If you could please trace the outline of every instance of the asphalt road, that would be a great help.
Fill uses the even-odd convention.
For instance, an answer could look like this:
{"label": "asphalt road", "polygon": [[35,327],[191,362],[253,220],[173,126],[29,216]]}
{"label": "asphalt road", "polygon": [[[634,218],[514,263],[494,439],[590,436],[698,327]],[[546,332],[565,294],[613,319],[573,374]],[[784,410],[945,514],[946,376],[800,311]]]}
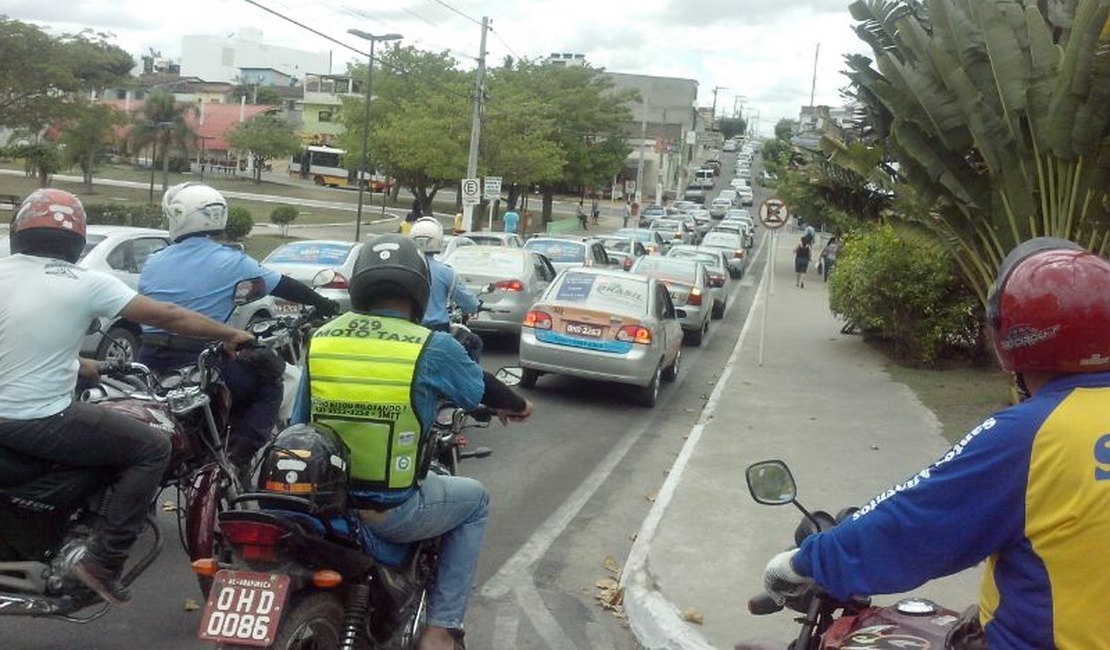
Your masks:
{"label": "asphalt road", "polygon": [[[748,274],[735,283],[725,319],[712,322],[710,334],[701,347],[684,347],[683,371],[677,384],[664,384],[659,404],[652,410],[634,405],[630,390],[614,385],[545,375],[534,390],[521,391],[535,403],[535,417],[528,423],[471,432],[471,444],[491,447],[495,453],[489,458],[464,462],[460,473],[480,479],[491,492],[493,510],[474,595],[467,617],[467,641],[470,648],[633,649],[637,645],[621,619],[597,605],[598,581],[613,575],[629,551],[633,537],[721,371],[749,311],[754,289],[763,271],[763,234],[760,230]],[[211,647],[195,639],[200,612],[188,606],[199,603],[200,594],[176,535],[175,513],[160,512],[166,547],[152,568],[135,583],[133,603],[85,626],[49,620],[3,619],[0,623],[0,648],[25,650],[154,648],[175,649]],[[483,363],[489,370],[516,363],[515,343],[498,339],[488,341]],[[729,155],[717,189],[726,187],[733,157]]]}

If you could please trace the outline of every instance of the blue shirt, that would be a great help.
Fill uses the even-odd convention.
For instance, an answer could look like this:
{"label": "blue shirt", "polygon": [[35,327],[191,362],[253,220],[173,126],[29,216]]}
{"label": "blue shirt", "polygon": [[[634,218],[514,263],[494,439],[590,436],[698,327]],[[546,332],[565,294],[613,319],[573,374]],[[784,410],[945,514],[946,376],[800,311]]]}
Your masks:
{"label": "blue shirt", "polygon": [[836,597],[906,592],[933,578],[950,575],[987,559],[979,601],[988,648],[1110,648],[1106,611],[1110,597],[1110,425],[1110,373],[1063,375],[1043,385],[1031,399],[995,414],[966,435],[933,465],[871,500],[851,518],[830,531],[807,538],[792,562],[797,571],[813,579]]}
{"label": "blue shirt", "polygon": [[[237,248],[221,244],[206,237],[200,236],[187,238],[150,256],[145,263],[139,279],[139,293],[150,298],[178,305],[203,314],[219,322],[227,322],[235,308],[234,289],[238,282],[258,277],[263,280],[266,295],[272,292],[282,277],[280,273],[266,268]],[[147,332],[160,331],[156,328],[144,325],[143,330]]]}
{"label": "blue shirt", "polygon": [[[464,348],[449,334],[434,331],[418,360],[413,379],[413,407],[424,428],[421,435],[426,436],[430,433],[440,401],[448,401],[467,410],[473,410],[480,405],[485,390],[483,370],[467,354]],[[311,399],[309,374],[306,368],[301,380],[291,418],[291,423],[300,424],[309,423]],[[371,490],[352,491],[357,495],[384,504],[399,503],[408,499],[416,489],[406,491],[383,493]],[[395,312],[382,310],[370,314],[381,317],[401,317]]]}
{"label": "blue shirt", "polygon": [[519,223],[519,214],[513,210],[510,210],[505,213],[503,217],[504,229],[505,232],[509,232],[516,233]]}
{"label": "blue shirt", "polygon": [[452,300],[467,314],[475,313],[478,308],[478,299],[464,286],[459,282],[454,270],[449,266],[435,259],[432,254],[425,254],[431,274],[431,287],[429,301],[421,324],[426,327],[433,328],[444,326],[450,322],[448,310]]}

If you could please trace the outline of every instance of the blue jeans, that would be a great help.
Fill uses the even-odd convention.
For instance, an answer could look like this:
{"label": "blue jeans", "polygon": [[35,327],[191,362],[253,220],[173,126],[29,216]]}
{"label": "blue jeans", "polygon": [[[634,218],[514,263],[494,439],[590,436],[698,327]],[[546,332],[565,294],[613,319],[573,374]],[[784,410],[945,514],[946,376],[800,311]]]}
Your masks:
{"label": "blue jeans", "polygon": [[440,553],[435,583],[429,598],[427,623],[434,626],[461,629],[467,605],[473,586],[480,552],[489,515],[489,495],[483,485],[474,479],[439,475],[430,471],[416,495],[386,513],[380,521],[366,522],[367,528],[387,541],[402,543],[441,537]]}

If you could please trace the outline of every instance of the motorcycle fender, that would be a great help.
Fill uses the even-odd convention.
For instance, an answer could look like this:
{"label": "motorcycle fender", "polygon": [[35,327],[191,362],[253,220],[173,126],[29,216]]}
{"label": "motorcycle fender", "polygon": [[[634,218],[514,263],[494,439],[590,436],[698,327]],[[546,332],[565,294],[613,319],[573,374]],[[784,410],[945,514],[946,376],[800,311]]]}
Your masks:
{"label": "motorcycle fender", "polygon": [[199,470],[193,477],[185,492],[186,502],[186,542],[190,560],[212,557],[214,548],[214,539],[219,507],[221,479],[219,467],[211,463]]}

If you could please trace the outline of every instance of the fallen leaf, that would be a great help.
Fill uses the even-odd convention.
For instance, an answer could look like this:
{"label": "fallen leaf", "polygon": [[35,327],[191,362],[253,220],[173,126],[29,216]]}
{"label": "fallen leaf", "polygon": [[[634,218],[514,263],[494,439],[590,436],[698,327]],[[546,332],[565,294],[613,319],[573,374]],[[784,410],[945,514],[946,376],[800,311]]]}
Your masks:
{"label": "fallen leaf", "polygon": [[632,533],[629,537],[629,538],[631,541],[635,541],[637,539],[638,535],[638,533]]}
{"label": "fallen leaf", "polygon": [[607,555],[603,561],[603,567],[611,574],[618,577],[620,576],[622,569],[613,556]]}
{"label": "fallen leaf", "polygon": [[163,512],[175,512],[178,508],[175,502],[167,500],[163,502],[162,507]]}
{"label": "fallen leaf", "polygon": [[600,589],[605,590],[614,589],[619,588],[619,583],[615,580],[611,578],[603,578],[595,581],[595,586]]}
{"label": "fallen leaf", "polygon": [[189,611],[189,612],[198,610],[200,607],[198,603],[193,599],[186,599],[183,606],[185,611]]}
{"label": "fallen leaf", "polygon": [[690,607],[683,610],[682,614],[683,620],[694,624],[701,625],[704,623],[704,616],[698,609]]}

